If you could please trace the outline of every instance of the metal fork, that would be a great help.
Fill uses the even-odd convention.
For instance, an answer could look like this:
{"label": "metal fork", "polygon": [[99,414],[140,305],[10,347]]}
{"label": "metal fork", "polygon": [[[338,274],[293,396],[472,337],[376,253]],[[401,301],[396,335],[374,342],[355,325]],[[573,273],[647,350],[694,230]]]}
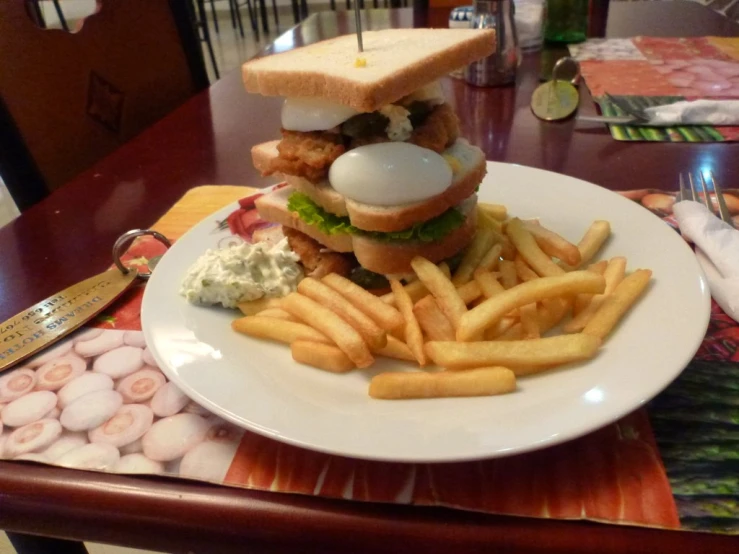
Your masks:
{"label": "metal fork", "polygon": [[[709,172],[710,177],[713,187],[714,194],[716,198],[717,211],[716,215],[723,221],[732,227],[735,227],[728,209],[721,189],[712,172]],[[688,173],[689,189],[687,188],[683,174],[679,174],[680,196],[680,200],[690,200],[699,202],[699,195],[696,191],[696,188],[692,173]],[[703,172],[699,172],[700,181],[703,192],[703,200],[708,210],[715,214],[714,207],[709,194],[707,185],[702,173]]]}

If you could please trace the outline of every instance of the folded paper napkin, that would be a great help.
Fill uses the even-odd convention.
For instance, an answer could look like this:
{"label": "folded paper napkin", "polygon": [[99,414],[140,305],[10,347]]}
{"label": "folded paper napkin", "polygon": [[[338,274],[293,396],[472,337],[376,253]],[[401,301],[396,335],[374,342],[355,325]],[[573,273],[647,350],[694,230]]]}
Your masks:
{"label": "folded paper napkin", "polygon": [[739,323],[739,230],[734,229],[714,215],[705,205],[694,201],[680,201],[673,206],[674,214],[682,234],[696,245],[696,256],[706,275],[713,297],[725,312]]}
{"label": "folded paper napkin", "polygon": [[674,124],[700,124],[720,126],[726,126],[739,125],[739,100],[706,100],[702,99],[693,101],[682,101],[660,106],[649,107],[644,110],[645,114],[649,119],[649,123],[657,125]]}

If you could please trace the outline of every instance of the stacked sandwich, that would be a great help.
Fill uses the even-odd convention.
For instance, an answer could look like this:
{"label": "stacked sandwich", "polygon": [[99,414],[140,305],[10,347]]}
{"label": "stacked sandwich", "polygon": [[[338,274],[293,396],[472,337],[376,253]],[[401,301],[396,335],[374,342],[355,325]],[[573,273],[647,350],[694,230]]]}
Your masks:
{"label": "stacked sandwich", "polygon": [[354,264],[381,276],[411,274],[410,260],[419,255],[436,263],[460,253],[470,242],[475,232],[476,190],[486,174],[485,154],[459,136],[459,122],[451,106],[445,101],[439,79],[451,71],[490,54],[494,46],[492,32],[468,29],[442,30],[418,29],[363,32],[364,52],[358,55],[354,34],[247,62],[242,69],[247,91],[286,97],[282,112],[282,139],[255,146],[251,151],[255,165],[264,174],[281,174],[288,185],[260,198],[256,206],[262,218],[279,224],[308,270],[347,272]]}

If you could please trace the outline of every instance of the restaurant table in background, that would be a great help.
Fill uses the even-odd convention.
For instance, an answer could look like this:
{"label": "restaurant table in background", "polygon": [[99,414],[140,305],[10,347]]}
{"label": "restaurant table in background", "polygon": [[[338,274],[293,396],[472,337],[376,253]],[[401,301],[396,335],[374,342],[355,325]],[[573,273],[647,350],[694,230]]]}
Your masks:
{"label": "restaurant table in background", "polygon": [[[442,509],[370,504],[235,489],[161,478],[134,478],[7,462],[0,463],[0,527],[10,530],[180,552],[261,551],[406,551],[420,548],[428,552],[485,550],[532,552],[728,552],[739,548],[736,538],[571,522],[488,516]],[[228,75],[117,152],[54,193],[0,231],[0,321],[36,301],[109,265],[112,242],[126,229],[149,226],[188,189],[206,183],[268,185],[251,167],[250,146],[275,137],[281,100],[245,94],[238,71]],[[444,87],[462,122],[462,134],[485,150],[488,159],[543,168],[581,178],[614,190],[645,188],[675,189],[680,171],[713,170],[730,187],[739,183],[739,144],[616,143],[604,127],[580,128],[574,120],[545,124],[530,114],[529,99],[538,81],[541,59],[539,53],[525,56],[516,87],[477,90],[459,81],[445,80]],[[607,36],[737,36],[739,27],[704,7],[690,2],[629,2],[610,5]],[[351,14],[330,12],[315,14],[277,39],[269,51],[280,51],[353,30]],[[420,26],[446,26],[447,10],[415,11],[409,10],[365,10],[365,29]],[[581,85],[581,113],[596,112],[587,89]]]}

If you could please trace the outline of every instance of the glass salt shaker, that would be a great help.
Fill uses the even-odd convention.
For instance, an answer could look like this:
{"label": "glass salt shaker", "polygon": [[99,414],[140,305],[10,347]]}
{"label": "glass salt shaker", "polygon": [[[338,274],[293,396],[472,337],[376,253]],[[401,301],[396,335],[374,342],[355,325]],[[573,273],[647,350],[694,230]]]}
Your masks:
{"label": "glass salt shaker", "polygon": [[474,62],[467,66],[465,74],[466,81],[472,85],[486,87],[507,85],[515,82],[517,68],[520,62],[521,57],[514,17],[514,7],[513,0],[476,0],[474,4],[474,13],[471,24],[471,28],[482,29],[495,29],[496,51],[491,55],[481,60]]}

